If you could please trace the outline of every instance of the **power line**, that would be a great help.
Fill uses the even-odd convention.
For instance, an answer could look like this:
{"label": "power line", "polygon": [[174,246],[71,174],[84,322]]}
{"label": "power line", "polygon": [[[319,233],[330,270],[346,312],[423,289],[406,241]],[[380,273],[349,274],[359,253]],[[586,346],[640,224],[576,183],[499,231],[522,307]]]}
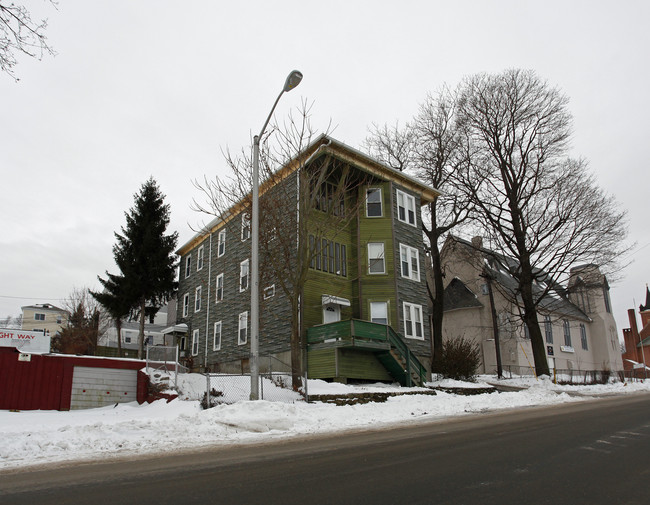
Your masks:
{"label": "power line", "polygon": [[16,296],[0,295],[0,298],[11,299],[32,300],[49,300],[64,301],[65,299],[66,298],[46,297],[24,297]]}

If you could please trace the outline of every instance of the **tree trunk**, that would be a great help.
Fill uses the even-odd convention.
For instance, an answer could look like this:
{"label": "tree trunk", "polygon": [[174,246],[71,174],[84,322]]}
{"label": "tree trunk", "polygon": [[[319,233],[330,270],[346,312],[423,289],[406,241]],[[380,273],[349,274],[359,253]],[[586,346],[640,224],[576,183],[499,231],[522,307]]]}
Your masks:
{"label": "tree trunk", "polygon": [[435,232],[429,233],[431,264],[431,274],[433,286],[427,285],[432,308],[431,312],[433,336],[433,343],[431,367],[432,372],[437,372],[440,368],[439,366],[443,342],[442,327],[444,312],[443,283],[443,277],[440,253],[437,242],[438,238]]}
{"label": "tree trunk", "polygon": [[534,298],[532,292],[531,283],[521,284],[521,294],[524,307],[524,320],[529,332],[535,367],[536,376],[545,375],[550,375],[546,354],[545,346],[537,316],[537,310],[534,302]]}
{"label": "tree trunk", "polygon": [[140,303],[140,319],[139,338],[138,359],[143,359],[144,353],[144,333],[145,323],[146,313],[145,315],[146,301],[143,296]]}
{"label": "tree trunk", "polygon": [[292,387],[294,391],[298,391],[302,384],[302,368],[301,364],[302,350],[300,335],[300,327],[299,304],[293,300],[292,305],[291,336],[291,361]]}
{"label": "tree trunk", "polygon": [[115,318],[115,324],[117,332],[117,339],[118,357],[123,357],[121,338],[121,334],[122,324],[121,318],[117,318],[116,320]]}

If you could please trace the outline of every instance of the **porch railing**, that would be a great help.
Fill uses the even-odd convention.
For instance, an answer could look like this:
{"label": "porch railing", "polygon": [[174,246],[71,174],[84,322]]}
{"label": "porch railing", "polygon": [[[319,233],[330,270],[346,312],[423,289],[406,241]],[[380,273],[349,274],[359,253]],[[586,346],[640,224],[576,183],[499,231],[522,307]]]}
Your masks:
{"label": "porch railing", "polygon": [[402,336],[395,332],[391,326],[357,319],[351,319],[325,324],[312,327],[307,330],[307,344],[315,344],[336,341],[353,345],[360,343],[387,343],[383,350],[393,349],[401,359],[401,364],[404,368],[406,386],[412,386],[412,375],[418,377],[420,385],[425,382],[427,376],[426,369],[419,361],[407,345]]}

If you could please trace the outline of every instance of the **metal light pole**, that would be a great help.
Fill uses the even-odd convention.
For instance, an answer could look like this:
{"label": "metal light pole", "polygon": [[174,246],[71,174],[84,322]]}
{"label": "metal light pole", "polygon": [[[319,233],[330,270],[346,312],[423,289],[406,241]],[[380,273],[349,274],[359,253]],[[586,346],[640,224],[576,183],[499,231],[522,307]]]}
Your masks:
{"label": "metal light pole", "polygon": [[252,210],[251,223],[251,322],[250,359],[251,387],[250,400],[259,400],[259,394],[259,154],[260,140],[282,95],[296,87],[301,81],[303,76],[301,72],[294,70],[287,77],[283,88],[276,100],[259,134],[254,137],[253,154]]}

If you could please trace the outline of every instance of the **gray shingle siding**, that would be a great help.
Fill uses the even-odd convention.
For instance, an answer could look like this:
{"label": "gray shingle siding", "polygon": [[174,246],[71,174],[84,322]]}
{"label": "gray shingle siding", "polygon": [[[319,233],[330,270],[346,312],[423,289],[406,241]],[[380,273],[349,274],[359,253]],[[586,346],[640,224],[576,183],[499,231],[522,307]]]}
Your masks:
{"label": "gray shingle siding", "polygon": [[[423,340],[409,338],[405,339],[410,348],[418,355],[429,357],[431,354],[430,329],[428,309],[428,295],[426,286],[425,263],[425,252],[423,238],[420,201],[417,195],[396,184],[393,184],[392,195],[394,248],[396,257],[395,266],[395,271],[397,290],[399,325],[393,328],[404,337],[404,302],[422,306],[423,330]],[[419,282],[401,276],[400,243],[418,249],[420,277]],[[397,192],[398,190],[415,198],[415,226],[399,220],[398,213]]]}

